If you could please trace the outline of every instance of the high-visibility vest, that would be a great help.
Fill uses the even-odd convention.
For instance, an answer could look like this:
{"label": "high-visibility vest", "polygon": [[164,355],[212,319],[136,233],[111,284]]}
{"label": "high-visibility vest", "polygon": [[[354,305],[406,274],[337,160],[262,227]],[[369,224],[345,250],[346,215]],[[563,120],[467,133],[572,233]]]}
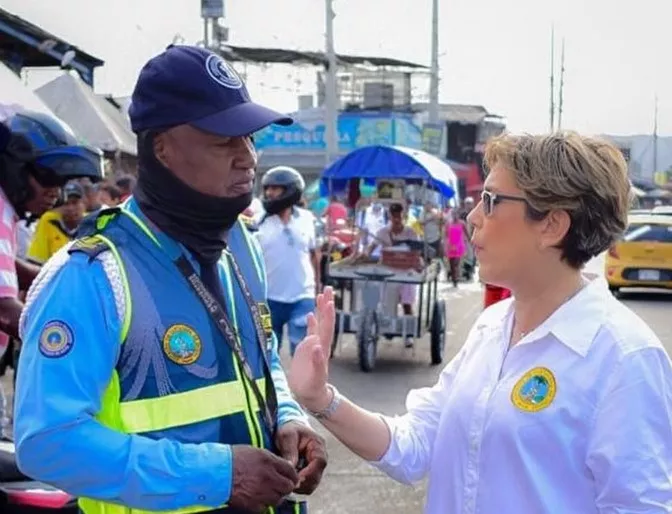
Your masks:
{"label": "high-visibility vest", "polygon": [[[225,352],[232,353],[199,302],[195,298],[189,302],[184,302],[170,315],[180,322],[183,310],[190,323],[170,325],[185,326],[199,337],[199,354],[206,354],[219,368],[219,375],[209,380],[191,377],[184,368],[166,358],[166,363],[184,382],[171,384],[179,391],[161,396],[156,385],[144,386],[135,398],[126,400],[135,377],[124,379],[118,364],[101,402],[101,409],[95,418],[102,424],[121,433],[149,435],[216,419],[226,424],[226,433],[234,439],[225,443],[270,448],[269,436],[264,429],[259,406],[243,373],[234,357],[222,360]],[[122,352],[119,363],[123,361],[125,346],[149,342],[136,340],[135,324],[140,335],[149,315],[142,310],[153,308],[158,311],[166,293],[170,292],[172,303],[175,297],[189,298],[191,291],[156,236],[140,217],[140,212],[128,207],[101,212],[95,221],[96,226],[93,235],[76,240],[69,252],[83,251],[94,258],[109,250],[114,259],[116,272],[107,273],[116,295],[122,295],[124,308],[121,338]],[[229,233],[229,248],[237,253],[238,262],[256,299],[263,301],[263,262],[244,226],[239,221]],[[251,316],[246,324],[240,313],[249,311],[229,304],[232,320],[243,340],[247,341],[246,354],[261,392],[265,395],[265,383],[260,345],[256,343],[256,334],[250,326]],[[84,514],[160,514],[81,497],[79,505]],[[235,303],[233,272],[225,267],[227,276],[225,292],[229,302]],[[188,514],[216,509],[204,506],[192,506],[172,511],[161,511],[161,514]],[[269,335],[268,349],[272,340]]]}

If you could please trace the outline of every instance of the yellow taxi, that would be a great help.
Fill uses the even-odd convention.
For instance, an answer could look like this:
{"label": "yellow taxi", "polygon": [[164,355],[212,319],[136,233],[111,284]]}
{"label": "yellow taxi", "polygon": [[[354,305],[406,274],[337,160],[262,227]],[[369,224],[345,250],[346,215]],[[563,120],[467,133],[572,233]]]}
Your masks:
{"label": "yellow taxi", "polygon": [[605,264],[605,272],[611,291],[616,292],[623,287],[636,287],[672,289],[672,216],[649,214],[636,214],[629,217],[629,224],[623,238],[611,247],[607,253]]}

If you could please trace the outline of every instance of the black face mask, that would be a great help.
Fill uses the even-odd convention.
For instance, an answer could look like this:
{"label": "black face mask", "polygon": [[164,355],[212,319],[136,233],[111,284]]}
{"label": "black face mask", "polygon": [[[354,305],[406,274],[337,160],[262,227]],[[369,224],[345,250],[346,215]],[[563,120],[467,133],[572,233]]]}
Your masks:
{"label": "black face mask", "polygon": [[224,198],[203,194],[190,187],[179,179],[168,169],[160,163],[154,154],[153,141],[156,134],[141,134],[138,139],[139,159],[139,178],[133,194],[143,212],[165,233],[191,250],[200,261],[213,262],[220,258],[222,250],[226,247],[226,234],[241,214],[251,203],[252,193],[232,198]]}

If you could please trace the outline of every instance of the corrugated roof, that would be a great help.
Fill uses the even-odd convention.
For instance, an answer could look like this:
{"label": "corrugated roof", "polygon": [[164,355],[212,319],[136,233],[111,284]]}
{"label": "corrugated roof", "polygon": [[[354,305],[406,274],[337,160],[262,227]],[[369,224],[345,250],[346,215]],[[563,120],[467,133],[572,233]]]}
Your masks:
{"label": "corrugated roof", "polygon": [[[480,105],[458,104],[439,104],[439,115],[441,119],[451,122],[470,124],[479,124],[486,116],[497,116],[488,112],[486,108]],[[424,102],[422,103],[413,103],[413,110],[426,111],[429,107],[429,103]]]}
{"label": "corrugated roof", "polygon": [[[12,13],[0,8],[0,60],[3,53],[19,53],[24,59],[24,66],[33,67],[59,66],[62,54],[71,49],[76,52],[75,62],[90,68],[102,66],[105,62],[82,50],[63,39]],[[48,41],[52,41],[50,48],[52,52],[48,50]],[[58,58],[53,52],[59,53]]]}
{"label": "corrugated roof", "polygon": [[[276,48],[260,48],[226,45],[220,50],[220,54],[228,60],[234,62],[275,63],[305,63],[315,65],[327,65],[328,61],[324,52],[301,51]],[[417,63],[392,58],[369,56],[358,56],[342,54],[337,54],[336,59],[342,64],[399,67],[422,69],[428,69],[428,67]]]}

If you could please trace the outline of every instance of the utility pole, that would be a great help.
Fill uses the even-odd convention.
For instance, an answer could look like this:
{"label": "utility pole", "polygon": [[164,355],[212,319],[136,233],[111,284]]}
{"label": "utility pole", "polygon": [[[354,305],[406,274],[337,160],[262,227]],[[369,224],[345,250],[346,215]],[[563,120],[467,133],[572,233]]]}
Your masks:
{"label": "utility pole", "polygon": [[338,104],[336,82],[336,56],[334,46],[334,34],[333,23],[335,16],[333,9],[333,0],[325,0],[326,12],[326,53],[327,61],[326,65],[325,96],[325,113],[326,165],[331,164],[337,157],[339,152],[338,129]]}
{"label": "utility pole", "polygon": [[550,63],[551,67],[550,82],[550,126],[549,131],[552,133],[555,129],[554,114],[555,116],[554,91],[554,27],[552,24],[551,33],[551,50]]}
{"label": "utility pole", "polygon": [[653,143],[653,169],[654,177],[658,170],[658,97],[656,92],[655,98],[654,113]]}
{"label": "utility pole", "polygon": [[564,36],[562,40],[561,61],[560,81],[559,90],[558,115],[558,130],[562,130],[563,101],[564,99],[564,79],[565,65],[564,67],[565,59],[565,41]]}
{"label": "utility pole", "polygon": [[210,48],[209,35],[209,18],[203,18],[203,44],[205,49],[209,49]]}
{"label": "utility pole", "polygon": [[429,121],[432,125],[438,123],[439,119],[439,47],[438,7],[438,0],[432,0],[432,17],[431,40],[431,67],[429,109]]}

